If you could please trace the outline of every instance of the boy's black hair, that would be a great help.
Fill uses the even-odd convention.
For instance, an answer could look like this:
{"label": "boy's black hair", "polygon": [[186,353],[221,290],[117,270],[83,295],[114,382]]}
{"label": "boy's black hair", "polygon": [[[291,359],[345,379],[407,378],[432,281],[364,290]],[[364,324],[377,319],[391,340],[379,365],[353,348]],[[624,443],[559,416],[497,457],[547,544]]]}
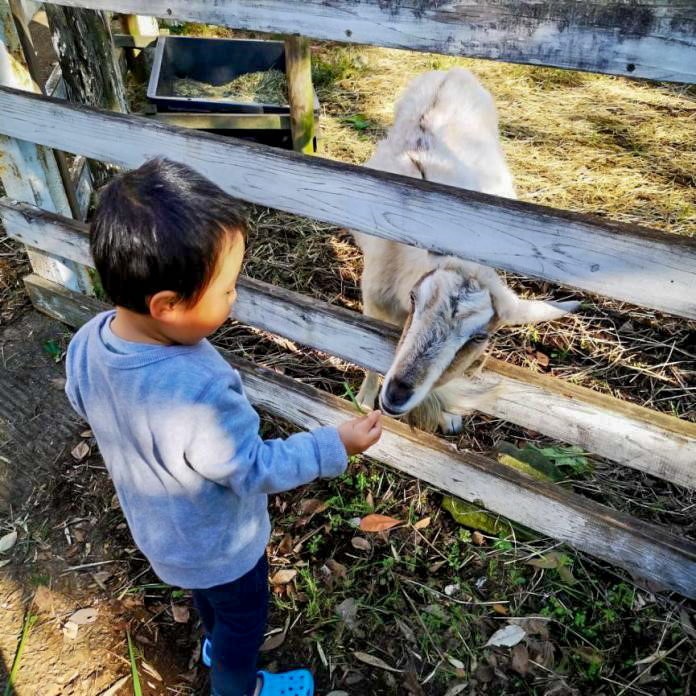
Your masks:
{"label": "boy's black hair", "polygon": [[246,226],[238,202],[210,181],[186,165],[160,158],[148,161],[137,169],[121,175],[108,184],[101,193],[90,230],[91,250],[104,290],[115,304],[145,314],[149,313],[147,298],[163,290],[174,290],[182,301],[192,304],[198,299],[212,277],[221,248],[230,234],[245,234]]}

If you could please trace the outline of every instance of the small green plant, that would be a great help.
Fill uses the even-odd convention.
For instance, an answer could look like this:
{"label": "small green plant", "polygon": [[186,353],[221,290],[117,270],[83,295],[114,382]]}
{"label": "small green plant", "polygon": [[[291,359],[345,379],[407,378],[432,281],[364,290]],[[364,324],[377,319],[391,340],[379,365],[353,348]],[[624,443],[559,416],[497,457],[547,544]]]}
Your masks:
{"label": "small green plant", "polygon": [[129,656],[132,675],[134,696],[142,696],[142,692],[137,665],[135,652],[130,633],[129,631],[126,631],[127,637]]}
{"label": "small green plant", "polygon": [[49,339],[44,343],[43,348],[56,363],[58,363],[61,361],[63,354],[63,350],[61,346],[57,341],[53,339]]}
{"label": "small green plant", "polygon": [[21,637],[9,676],[5,686],[4,696],[10,696],[14,693],[13,684],[19,669],[21,658],[25,648],[30,629],[37,620],[38,616],[29,613],[25,618]]}
{"label": "small green plant", "polygon": [[355,115],[342,119],[342,122],[349,124],[357,131],[363,131],[370,127],[371,123],[364,115],[360,114],[355,114]]}

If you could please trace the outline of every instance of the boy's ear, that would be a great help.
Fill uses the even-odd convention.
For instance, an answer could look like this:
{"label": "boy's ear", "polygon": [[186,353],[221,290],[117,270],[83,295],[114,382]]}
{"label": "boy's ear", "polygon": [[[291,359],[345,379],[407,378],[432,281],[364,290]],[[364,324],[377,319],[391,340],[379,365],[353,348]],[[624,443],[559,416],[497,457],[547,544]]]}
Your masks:
{"label": "boy's ear", "polygon": [[173,291],[160,291],[148,299],[148,306],[150,311],[150,315],[156,320],[165,322],[170,319],[179,302],[179,296]]}

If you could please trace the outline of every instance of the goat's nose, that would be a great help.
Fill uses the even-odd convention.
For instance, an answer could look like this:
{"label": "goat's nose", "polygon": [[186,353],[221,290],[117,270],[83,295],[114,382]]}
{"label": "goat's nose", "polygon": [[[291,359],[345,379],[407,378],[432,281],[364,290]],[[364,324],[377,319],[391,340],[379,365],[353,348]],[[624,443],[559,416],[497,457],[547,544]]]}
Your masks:
{"label": "goat's nose", "polygon": [[394,407],[399,407],[404,405],[411,397],[414,391],[413,386],[397,378],[392,378],[387,386],[386,391],[387,402]]}

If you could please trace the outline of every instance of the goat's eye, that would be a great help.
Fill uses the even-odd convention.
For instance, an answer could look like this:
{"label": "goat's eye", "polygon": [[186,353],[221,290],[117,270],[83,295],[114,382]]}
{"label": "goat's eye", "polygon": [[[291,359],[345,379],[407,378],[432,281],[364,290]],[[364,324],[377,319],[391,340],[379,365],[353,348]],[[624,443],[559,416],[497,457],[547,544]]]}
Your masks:
{"label": "goat's eye", "polygon": [[482,332],[473,335],[472,338],[473,341],[481,343],[485,341],[489,338],[489,334]]}

